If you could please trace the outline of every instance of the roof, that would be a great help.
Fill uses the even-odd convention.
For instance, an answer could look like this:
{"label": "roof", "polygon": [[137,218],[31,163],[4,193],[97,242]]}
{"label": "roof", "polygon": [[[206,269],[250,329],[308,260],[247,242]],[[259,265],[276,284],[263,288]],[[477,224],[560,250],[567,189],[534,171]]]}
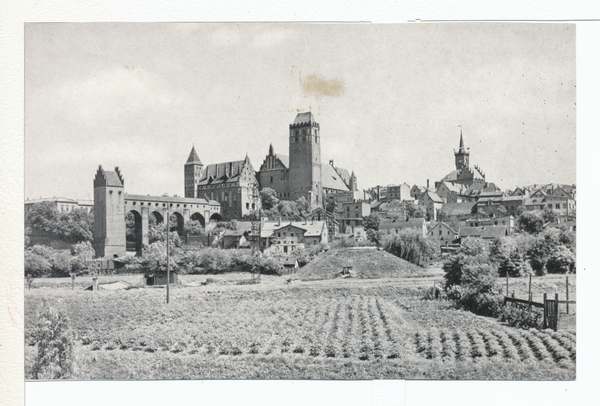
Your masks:
{"label": "roof", "polygon": [[442,177],[442,181],[454,181],[458,179],[459,170],[454,170],[451,172],[443,178]]}
{"label": "roof", "polygon": [[209,200],[202,198],[170,197],[172,196],[161,196],[139,195],[129,194],[125,193],[125,201],[143,201],[158,202],[171,203],[194,204],[209,204],[220,205],[217,201],[213,200]]}
{"label": "roof", "polygon": [[343,179],[333,166],[329,165],[322,165],[322,187],[328,189],[348,191],[349,189],[347,185]]}
{"label": "roof", "polygon": [[324,226],[325,222],[323,221],[302,221],[298,222],[291,222],[283,223],[279,226],[273,229],[273,231],[279,230],[286,227],[290,226],[304,230],[304,236],[307,237],[316,236],[320,236],[325,228]]}
{"label": "roof", "polygon": [[477,204],[473,202],[462,202],[460,203],[444,203],[441,210],[444,214],[448,216],[468,215],[473,213],[473,207]]}
{"label": "roof", "polygon": [[293,124],[299,124],[312,122],[316,122],[316,120],[310,111],[308,112],[302,113],[298,113],[295,119]]}
{"label": "roof", "polygon": [[206,185],[210,184],[212,185],[239,182],[241,173],[247,163],[252,174],[255,174],[251,163],[247,157],[244,160],[227,162],[208,165],[204,171],[203,178],[198,183],[198,185]]}
{"label": "roof", "polygon": [[298,263],[298,262],[297,258],[293,257],[291,258],[285,258],[283,262],[283,266],[290,267],[295,267]]}
{"label": "roof", "polygon": [[288,155],[278,154],[274,154],[275,157],[279,159],[281,163],[286,167],[284,168],[289,168],[289,157]]}
{"label": "roof", "polygon": [[394,229],[415,228],[422,229],[425,224],[425,219],[421,218],[412,218],[407,220],[403,219],[381,219],[379,226],[380,230]]}
{"label": "roof", "polygon": [[505,226],[484,226],[484,228],[481,237],[484,238],[501,238],[507,235],[507,227]]}
{"label": "roof", "polygon": [[442,222],[438,222],[429,229],[427,233],[432,233],[436,228],[444,226],[454,234],[458,234],[457,232],[446,223]]}
{"label": "roof", "polygon": [[238,223],[237,221],[236,229],[234,230],[227,229],[223,234],[223,236],[233,237],[237,236],[241,236],[245,234],[247,232],[251,232],[252,222],[248,221],[239,221]]}
{"label": "roof", "polygon": [[195,147],[193,146],[185,165],[191,165],[193,164],[202,165],[202,164],[195,150]]}
{"label": "roof", "polygon": [[430,198],[429,199],[436,203],[443,203],[443,200],[434,192],[428,190],[428,191],[421,196],[421,198],[426,195]]}
{"label": "roof", "polygon": [[507,233],[507,226],[483,226],[481,227],[460,227],[458,234],[459,238],[472,237],[480,237],[485,239],[498,238],[504,237]]}

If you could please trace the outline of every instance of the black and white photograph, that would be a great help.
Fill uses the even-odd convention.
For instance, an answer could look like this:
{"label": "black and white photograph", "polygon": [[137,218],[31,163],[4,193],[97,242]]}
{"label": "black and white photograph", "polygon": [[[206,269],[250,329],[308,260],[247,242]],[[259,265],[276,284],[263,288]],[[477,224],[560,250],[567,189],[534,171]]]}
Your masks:
{"label": "black and white photograph", "polygon": [[24,310],[25,380],[30,381],[259,380],[331,380],[576,381],[577,327],[576,25],[568,22],[488,22],[387,24],[335,23],[141,23],[126,22],[38,23],[24,23]]}

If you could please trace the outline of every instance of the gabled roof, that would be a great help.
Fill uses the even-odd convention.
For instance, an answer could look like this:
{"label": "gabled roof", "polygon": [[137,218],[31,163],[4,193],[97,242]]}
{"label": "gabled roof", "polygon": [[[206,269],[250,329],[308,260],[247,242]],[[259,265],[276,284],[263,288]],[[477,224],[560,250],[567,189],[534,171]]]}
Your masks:
{"label": "gabled roof", "polygon": [[428,190],[427,192],[422,194],[420,198],[420,200],[423,199],[424,196],[426,196],[432,201],[435,203],[443,203],[443,200],[434,192]]}
{"label": "gabled roof", "polygon": [[275,156],[281,163],[286,169],[289,168],[289,157],[288,155],[278,154],[274,154]]}
{"label": "gabled roof", "polygon": [[202,179],[198,183],[198,185],[208,185],[223,184],[237,182],[240,180],[240,175],[247,165],[253,177],[254,175],[254,171],[252,165],[246,156],[246,159],[239,161],[234,161],[209,165],[205,168]]}
{"label": "gabled roof", "polygon": [[481,237],[485,239],[494,238],[501,238],[507,235],[507,227],[505,226],[484,226],[483,231],[481,235]]}
{"label": "gabled roof", "polygon": [[193,146],[185,165],[193,165],[191,164],[198,165],[202,165],[202,163],[199,158],[197,154],[194,146]]}
{"label": "gabled roof", "polygon": [[438,222],[431,228],[427,231],[427,234],[431,233],[438,228],[443,227],[447,228],[450,231],[455,235],[459,234],[446,223],[442,222]]}
{"label": "gabled roof", "polygon": [[470,227],[464,226],[459,228],[459,230],[458,234],[459,238],[472,237],[479,237],[481,236],[483,231],[483,227]]}
{"label": "gabled roof", "polygon": [[398,229],[410,228],[421,229],[425,226],[425,218],[412,218],[407,220],[403,219],[385,219],[381,219],[379,226],[379,230]]}
{"label": "gabled roof", "polygon": [[326,189],[332,189],[337,190],[348,191],[349,189],[347,185],[343,179],[333,166],[329,165],[322,165],[322,187]]}
{"label": "gabled roof", "polygon": [[444,203],[441,210],[445,215],[450,216],[456,216],[467,215],[472,214],[473,210],[477,203],[471,202],[462,202],[460,203]]}
{"label": "gabled roof", "polygon": [[442,181],[455,181],[459,178],[458,177],[460,171],[458,170],[454,170],[451,172],[443,178],[442,177]]}

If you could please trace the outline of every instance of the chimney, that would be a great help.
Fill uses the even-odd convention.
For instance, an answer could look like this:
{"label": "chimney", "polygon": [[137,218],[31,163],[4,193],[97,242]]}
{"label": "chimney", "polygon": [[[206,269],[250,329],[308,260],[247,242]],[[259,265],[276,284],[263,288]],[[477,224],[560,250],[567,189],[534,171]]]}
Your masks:
{"label": "chimney", "polygon": [[278,221],[277,225],[280,226],[281,226],[281,216],[278,217]]}
{"label": "chimney", "polygon": [[427,181],[427,189],[429,189],[430,183],[428,178]]}

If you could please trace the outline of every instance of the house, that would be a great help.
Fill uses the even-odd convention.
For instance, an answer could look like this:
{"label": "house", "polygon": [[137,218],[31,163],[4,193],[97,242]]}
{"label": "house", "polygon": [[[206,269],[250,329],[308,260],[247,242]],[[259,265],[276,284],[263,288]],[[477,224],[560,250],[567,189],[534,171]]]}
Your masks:
{"label": "house", "polygon": [[439,213],[439,217],[441,221],[449,222],[458,221],[463,221],[467,219],[476,213],[476,204],[472,202],[464,202],[460,203],[447,203],[443,204],[441,209]]}
{"label": "house", "polygon": [[385,218],[380,220],[379,229],[380,233],[385,234],[391,234],[395,233],[397,234],[401,231],[407,229],[413,229],[417,231],[425,238],[427,231],[425,219],[421,218],[412,218],[407,220],[403,218],[399,219],[393,219]]}
{"label": "house", "polygon": [[485,218],[481,218],[469,219],[465,221],[465,226],[470,227],[495,226],[507,226],[507,235],[512,235],[515,229],[514,220],[514,216],[502,216],[504,217]]}
{"label": "house", "polygon": [[427,232],[426,237],[437,242],[441,245],[447,245],[451,244],[458,236],[458,232],[453,229],[447,224],[443,222],[438,222],[430,228]]}
{"label": "house", "polygon": [[387,185],[387,200],[393,200],[395,199],[400,201],[407,200],[415,200],[411,194],[411,188],[407,183],[403,183],[399,185]]}
{"label": "house", "polygon": [[248,221],[239,221],[236,226],[236,230],[226,230],[221,237],[222,241],[222,247],[225,249],[250,249],[251,246],[247,236],[251,234],[252,222]]}
{"label": "house", "polygon": [[436,194],[442,199],[444,203],[459,203],[467,200],[463,193],[468,189],[465,185],[457,183],[443,181],[438,183],[436,190]]}
{"label": "house", "polygon": [[444,202],[442,200],[436,193],[431,191],[428,191],[422,194],[418,204],[425,208],[426,217],[428,221],[437,221],[438,217],[438,211],[441,209]]}
{"label": "house", "polygon": [[[291,222],[270,228],[265,228],[265,233],[261,232],[262,244],[265,248],[269,246],[276,246],[278,250],[284,253],[290,253],[302,246],[312,245],[328,242],[328,233],[326,225],[324,221],[312,221],[307,220],[299,222]],[[263,240],[268,239],[268,244]]]}
{"label": "house", "polygon": [[507,226],[487,226],[475,227],[465,226],[460,228],[458,234],[458,242],[460,243],[465,238],[471,237],[472,238],[478,238],[490,240],[490,239],[501,238],[508,235]]}
{"label": "house", "polygon": [[338,205],[336,215],[340,225],[340,232],[347,233],[347,228],[363,227],[363,218],[369,216],[371,213],[371,204],[363,201],[352,201]]}

